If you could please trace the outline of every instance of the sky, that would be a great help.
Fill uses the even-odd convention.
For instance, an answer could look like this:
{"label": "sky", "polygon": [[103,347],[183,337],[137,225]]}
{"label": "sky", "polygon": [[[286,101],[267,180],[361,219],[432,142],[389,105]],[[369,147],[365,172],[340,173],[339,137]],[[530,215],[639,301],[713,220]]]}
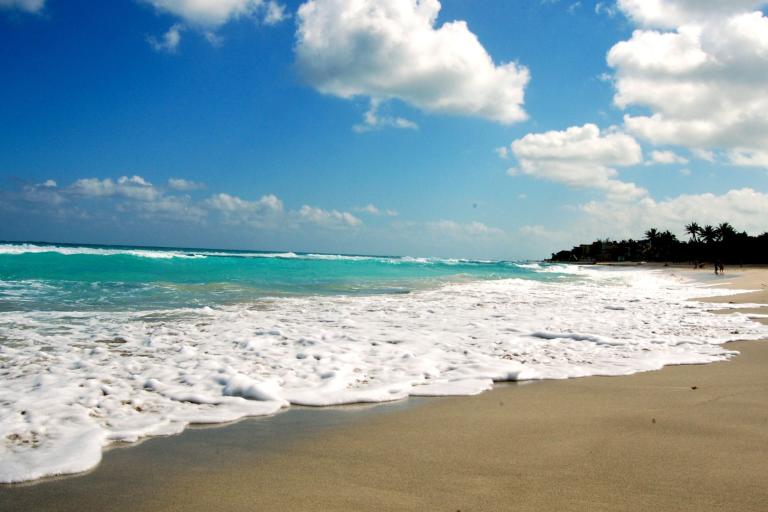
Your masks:
{"label": "sky", "polygon": [[768,2],[759,0],[151,0],[0,0],[0,239],[11,240],[478,258],[537,259],[593,238],[641,238],[648,228],[670,229],[682,237],[685,223],[714,224],[727,222],[754,235],[768,230]]}

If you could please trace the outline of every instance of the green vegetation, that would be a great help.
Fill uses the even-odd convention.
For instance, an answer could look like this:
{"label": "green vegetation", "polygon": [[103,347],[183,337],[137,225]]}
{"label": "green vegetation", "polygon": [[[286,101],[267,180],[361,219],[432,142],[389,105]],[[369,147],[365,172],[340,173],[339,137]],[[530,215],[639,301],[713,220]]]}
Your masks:
{"label": "green vegetation", "polygon": [[679,241],[677,236],[669,231],[662,231],[652,228],[646,231],[644,239],[615,241],[608,239],[577,246],[569,251],[562,251],[552,254],[551,261],[560,262],[620,262],[624,261],[687,262],[691,263],[720,261],[728,264],[768,263],[768,232],[758,236],[751,236],[744,232],[737,232],[729,223],[723,223],[715,227],[710,225],[702,226],[694,222],[685,226],[685,232],[690,238],[686,241]]}

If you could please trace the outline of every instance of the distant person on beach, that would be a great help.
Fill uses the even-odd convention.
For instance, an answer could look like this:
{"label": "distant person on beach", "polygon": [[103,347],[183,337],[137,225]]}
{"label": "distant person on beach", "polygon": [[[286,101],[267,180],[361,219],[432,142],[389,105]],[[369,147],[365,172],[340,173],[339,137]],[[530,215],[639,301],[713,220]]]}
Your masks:
{"label": "distant person on beach", "polygon": [[719,267],[720,275],[724,275],[724,265],[721,261],[719,264]]}
{"label": "distant person on beach", "polygon": [[714,263],[714,271],[715,275],[717,275],[719,274],[720,264],[719,260],[716,260]]}

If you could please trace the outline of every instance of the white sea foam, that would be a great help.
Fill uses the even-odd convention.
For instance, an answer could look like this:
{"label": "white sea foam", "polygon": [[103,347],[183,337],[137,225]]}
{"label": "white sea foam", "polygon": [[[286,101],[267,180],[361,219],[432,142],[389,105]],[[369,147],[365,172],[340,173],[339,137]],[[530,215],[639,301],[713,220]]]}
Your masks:
{"label": "white sea foam", "polygon": [[705,363],[726,359],[735,353],[720,345],[733,339],[755,339],[768,336],[768,328],[752,321],[744,314],[715,315],[707,311],[713,306],[685,299],[730,293],[725,290],[699,286],[660,272],[631,270],[578,269],[581,278],[550,283],[516,279],[453,284],[434,290],[387,296],[285,298],[222,307],[149,312],[0,312],[0,482],[13,482],[86,470],[99,463],[102,448],[111,443],[181,432],[189,423],[218,423],[248,416],[272,414],[292,404],[317,406],[398,400],[411,396],[470,395],[489,389],[494,381],[571,378],[592,375],[622,375],[657,369],[669,364]]}
{"label": "white sea foam", "polygon": [[126,255],[157,259],[186,258],[201,258],[205,256],[201,254],[186,253],[182,251],[147,249],[135,249],[84,247],[28,244],[2,244],[0,247],[0,255],[16,255],[38,253],[58,253],[64,255],[96,255],[103,256]]}
{"label": "white sea foam", "polygon": [[465,263],[493,264],[498,262],[491,260],[448,259],[404,256],[400,257],[374,256],[363,256],[313,253],[307,254],[299,254],[292,252],[233,252],[204,250],[120,248],[112,248],[73,246],[43,245],[23,243],[18,244],[0,244],[0,255],[14,255],[48,253],[57,253],[63,255],[88,255],[105,256],[126,255],[138,257],[157,259],[170,259],[174,258],[191,259],[198,259],[212,257],[256,258],[277,259],[294,259],[344,261],[373,261],[394,264],[410,263],[423,264],[438,264],[455,265]]}

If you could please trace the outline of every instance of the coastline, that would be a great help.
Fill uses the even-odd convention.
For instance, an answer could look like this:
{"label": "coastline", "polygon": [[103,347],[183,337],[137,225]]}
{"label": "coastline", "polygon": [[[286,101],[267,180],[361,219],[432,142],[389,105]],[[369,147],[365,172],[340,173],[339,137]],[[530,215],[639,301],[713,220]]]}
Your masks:
{"label": "coastline", "polygon": [[[350,417],[305,432],[300,418],[295,433],[250,457],[242,447],[252,443],[264,421],[278,422],[292,411],[267,419],[249,420],[211,431],[230,431],[225,437],[199,435],[205,429],[195,429],[170,438],[149,440],[140,446],[108,453],[102,466],[86,475],[0,489],[0,510],[90,510],[108,502],[110,510],[425,510],[618,510],[637,510],[655,507],[665,510],[763,510],[768,497],[764,482],[768,460],[768,341],[731,343],[742,354],[726,362],[695,366],[676,366],[625,377],[594,377],[503,386],[477,396],[423,400],[412,408],[413,400],[374,409],[387,414],[359,414],[352,408]],[[768,270],[747,269],[727,275],[718,284],[761,292],[715,299],[709,302],[768,302]],[[110,478],[103,471],[118,458],[119,471]]]}

